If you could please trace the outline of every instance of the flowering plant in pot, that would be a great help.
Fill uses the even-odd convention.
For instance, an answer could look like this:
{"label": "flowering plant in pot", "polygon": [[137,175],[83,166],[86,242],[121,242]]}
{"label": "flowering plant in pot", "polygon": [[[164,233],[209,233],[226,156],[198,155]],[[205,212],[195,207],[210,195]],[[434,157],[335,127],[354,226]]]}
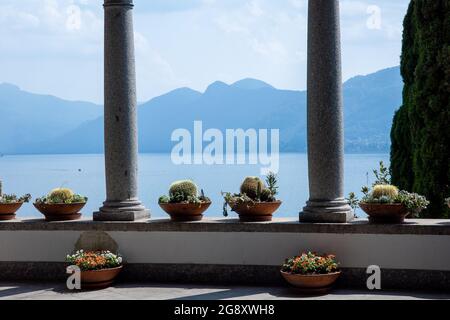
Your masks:
{"label": "flowering plant in pot", "polygon": [[0,221],[11,220],[15,219],[16,213],[21,207],[23,203],[27,203],[31,200],[31,195],[27,194],[20,197],[14,194],[3,194],[2,189],[2,181],[0,181]]}
{"label": "flowering plant in pot", "polygon": [[275,198],[278,192],[277,177],[274,173],[270,172],[266,177],[266,182],[262,181],[259,177],[246,177],[242,183],[240,189],[240,193],[235,193],[233,194],[228,192],[222,193],[224,200],[223,212],[224,216],[228,216],[228,206],[235,212],[239,214],[240,220],[244,222],[248,222],[271,221],[273,214],[280,206],[283,203]]}
{"label": "flowering plant in pot", "polygon": [[358,206],[369,216],[369,221],[373,223],[402,223],[407,216],[417,217],[421,211],[427,207],[429,202],[425,197],[418,194],[399,189],[391,184],[390,176],[387,169],[381,161],[380,164],[380,170],[373,170],[376,180],[371,189],[366,186],[362,188],[363,197],[360,201],[354,193],[350,193],[349,200],[352,207],[355,208]]}
{"label": "flowering plant in pot", "polygon": [[66,256],[66,262],[71,265],[79,267],[81,272],[81,283],[83,287],[90,288],[103,288],[111,285],[122,269],[123,265],[122,257],[119,255],[106,250],[102,251],[88,251],[80,250]]}
{"label": "flowering plant in pot", "polygon": [[324,293],[330,290],[332,286],[340,276],[339,265],[334,255],[328,254],[319,255],[312,252],[306,252],[306,253],[286,259],[281,268],[281,273],[284,279],[290,284],[306,292],[315,293]]}
{"label": "flowering plant in pot", "polygon": [[180,180],[172,183],[169,189],[169,195],[164,195],[159,198],[159,205],[164,211],[170,215],[172,221],[186,222],[189,221],[198,221],[203,218],[203,214],[211,204],[210,198],[206,197],[203,190],[198,195],[198,187],[192,180]]}
{"label": "flowering plant in pot", "polygon": [[45,217],[47,221],[61,221],[76,220],[80,218],[81,216],[80,210],[86,205],[88,198],[75,193],[71,190],[66,188],[58,188],[52,190],[49,194],[40,198],[36,199],[34,205]]}

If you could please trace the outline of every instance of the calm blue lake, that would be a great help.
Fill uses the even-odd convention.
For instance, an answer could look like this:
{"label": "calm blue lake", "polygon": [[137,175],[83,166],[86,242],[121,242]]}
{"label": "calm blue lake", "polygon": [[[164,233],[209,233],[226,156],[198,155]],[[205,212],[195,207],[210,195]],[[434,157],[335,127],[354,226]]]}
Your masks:
{"label": "calm blue lake", "polygon": [[[104,172],[104,155],[21,155],[0,157],[0,178],[3,182],[4,193],[12,193],[21,194],[30,193],[35,197],[40,197],[53,188],[61,186],[71,188],[76,192],[89,197],[89,201],[83,212],[85,216],[91,216],[93,211],[99,208],[105,199]],[[250,175],[260,175],[260,165],[173,165],[169,154],[141,154],[139,159],[140,163],[140,198],[151,211],[153,217],[166,217],[165,213],[160,209],[157,203],[159,196],[166,193],[171,181],[185,179],[192,179],[199,185],[212,200],[213,204],[206,214],[211,217],[218,217],[222,215],[222,204],[221,191],[238,192],[240,184],[244,177]],[[279,187],[279,197],[284,203],[276,215],[280,217],[296,217],[308,198],[307,154],[280,154]],[[369,173],[369,182],[373,180],[372,169],[377,167],[380,159],[389,164],[389,154],[346,154],[345,159],[345,172],[346,194],[352,191],[359,192],[361,186],[367,184],[367,173]],[[22,217],[40,217],[40,213],[36,211],[31,204],[26,204],[18,214]],[[365,216],[363,212],[357,211],[358,216]]]}

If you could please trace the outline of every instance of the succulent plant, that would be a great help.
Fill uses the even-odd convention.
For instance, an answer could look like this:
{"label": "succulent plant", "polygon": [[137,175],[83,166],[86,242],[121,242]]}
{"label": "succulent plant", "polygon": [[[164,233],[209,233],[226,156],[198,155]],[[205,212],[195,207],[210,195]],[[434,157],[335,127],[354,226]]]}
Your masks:
{"label": "succulent plant", "polygon": [[65,188],[56,188],[51,191],[45,196],[36,199],[36,203],[57,204],[64,204],[85,203],[88,201],[88,198],[78,194],[75,194],[72,190]]}
{"label": "succulent plant", "polygon": [[0,182],[0,204],[4,204],[19,203],[27,203],[30,201],[31,197],[31,195],[30,194],[26,194],[20,197],[15,194],[3,194],[2,183],[1,179]]}
{"label": "succulent plant", "polygon": [[241,194],[245,194],[250,198],[255,200],[260,198],[261,194],[262,193],[264,189],[266,189],[264,182],[258,177],[246,177],[244,181],[242,183],[240,188],[240,192]]}
{"label": "succulent plant", "polygon": [[374,198],[378,198],[380,199],[386,197],[393,199],[397,197],[399,191],[397,187],[392,185],[381,184],[379,185],[375,185],[372,190],[372,194]]}
{"label": "succulent plant", "polygon": [[169,203],[170,202],[170,198],[168,196],[164,195],[160,197],[158,201],[158,203],[165,204]]}
{"label": "succulent plant", "polygon": [[169,189],[169,195],[164,195],[159,198],[158,203],[162,204],[173,203],[193,203],[197,204],[201,203],[210,202],[209,198],[205,196],[204,192],[202,189],[200,195],[198,195],[198,190],[197,186],[193,181],[189,180],[180,180],[172,183]]}
{"label": "succulent plant", "polygon": [[172,183],[169,189],[169,194],[172,198],[172,196],[180,197],[186,200],[191,197],[196,197],[198,192],[197,190],[198,190],[196,185],[193,181],[189,180],[182,180]]}
{"label": "succulent plant", "polygon": [[271,190],[267,189],[263,189],[261,192],[260,197],[261,202],[271,202],[275,201],[275,198]]}
{"label": "succulent plant", "polygon": [[71,190],[67,188],[56,188],[51,191],[48,196],[49,200],[51,200],[53,202],[62,202],[64,203],[71,200],[73,198],[74,194],[75,193]]}

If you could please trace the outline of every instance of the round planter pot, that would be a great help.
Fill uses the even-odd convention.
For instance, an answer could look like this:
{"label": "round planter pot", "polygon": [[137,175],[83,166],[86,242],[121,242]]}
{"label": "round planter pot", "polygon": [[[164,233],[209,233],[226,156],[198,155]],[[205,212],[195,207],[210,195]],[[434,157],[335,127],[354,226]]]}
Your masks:
{"label": "round planter pot", "polygon": [[403,223],[405,218],[409,213],[408,209],[402,204],[378,204],[360,203],[359,205],[364,212],[369,216],[369,220],[371,223],[390,224],[394,224]]}
{"label": "round planter pot", "polygon": [[100,289],[108,287],[112,284],[121,271],[124,266],[118,266],[120,267],[106,269],[86,271],[81,271],[81,289]]}
{"label": "round planter pot", "polygon": [[239,215],[240,221],[245,222],[257,222],[272,221],[272,217],[274,212],[281,206],[282,202],[280,201],[276,201],[272,202],[259,202],[252,204],[240,203],[231,208]]}
{"label": "round planter pot", "polygon": [[40,204],[34,203],[35,208],[41,212],[45,217],[46,221],[64,221],[77,220],[81,218],[81,213],[79,213],[82,208],[87,204],[85,203],[61,204]]}
{"label": "round planter pot", "polygon": [[321,294],[329,292],[333,285],[342,273],[339,271],[334,273],[319,275],[308,275],[294,274],[281,271],[281,274],[286,281],[290,284],[298,289],[304,293],[317,294]]}
{"label": "round planter pot", "polygon": [[177,222],[185,222],[198,221],[202,220],[204,212],[208,209],[212,202],[205,202],[197,204],[191,203],[165,203],[167,204],[159,203],[160,207],[170,216],[172,221]]}
{"label": "round planter pot", "polygon": [[16,203],[10,203],[0,204],[0,221],[12,220],[15,219],[16,215],[15,213],[20,209],[23,204],[23,202],[18,202]]}

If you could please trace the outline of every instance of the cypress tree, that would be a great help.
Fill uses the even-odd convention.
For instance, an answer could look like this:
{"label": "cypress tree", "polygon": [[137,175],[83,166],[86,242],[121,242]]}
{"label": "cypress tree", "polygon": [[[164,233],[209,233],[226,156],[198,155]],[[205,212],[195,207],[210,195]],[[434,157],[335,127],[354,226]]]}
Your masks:
{"label": "cypress tree", "polygon": [[391,169],[392,183],[404,190],[412,190],[413,182],[412,153],[411,138],[409,123],[408,107],[411,103],[410,97],[412,97],[411,91],[414,81],[414,73],[417,62],[417,56],[414,46],[415,25],[414,20],[414,0],[409,5],[408,10],[403,23],[403,36],[401,62],[400,68],[404,83],[403,94],[403,104],[395,114],[391,131]]}
{"label": "cypress tree", "polygon": [[393,182],[401,188],[423,194],[432,202],[423,217],[440,218],[449,216],[449,209],[444,203],[444,198],[449,196],[450,190],[450,79],[450,0],[412,0],[404,21],[404,29],[401,70],[405,85],[403,95],[403,105],[395,115],[391,135],[392,139],[391,160],[391,167]]}

